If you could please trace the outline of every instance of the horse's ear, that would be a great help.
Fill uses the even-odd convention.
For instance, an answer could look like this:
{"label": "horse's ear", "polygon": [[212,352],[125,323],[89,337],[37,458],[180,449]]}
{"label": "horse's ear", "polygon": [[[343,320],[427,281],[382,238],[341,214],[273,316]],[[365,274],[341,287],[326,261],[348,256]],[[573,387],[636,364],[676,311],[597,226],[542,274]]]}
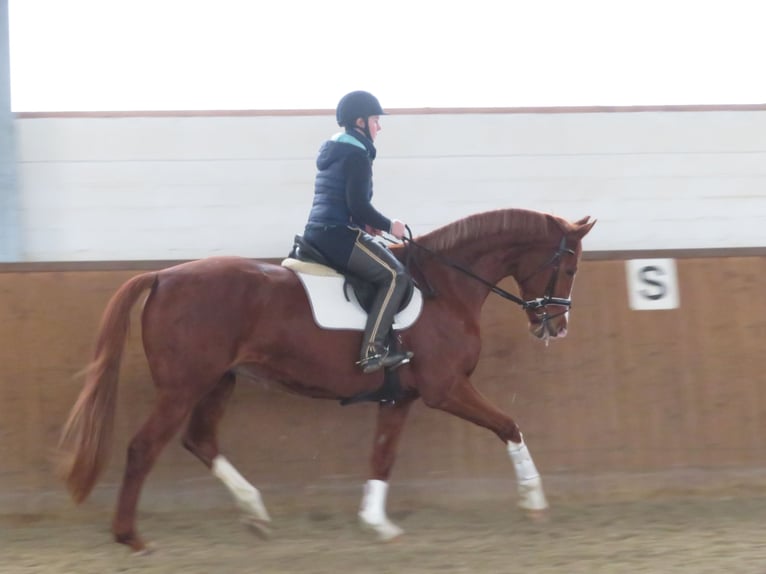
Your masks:
{"label": "horse's ear", "polygon": [[588,234],[597,221],[596,219],[589,221],[590,217],[591,216],[587,216],[575,222],[576,229],[574,234],[581,239]]}

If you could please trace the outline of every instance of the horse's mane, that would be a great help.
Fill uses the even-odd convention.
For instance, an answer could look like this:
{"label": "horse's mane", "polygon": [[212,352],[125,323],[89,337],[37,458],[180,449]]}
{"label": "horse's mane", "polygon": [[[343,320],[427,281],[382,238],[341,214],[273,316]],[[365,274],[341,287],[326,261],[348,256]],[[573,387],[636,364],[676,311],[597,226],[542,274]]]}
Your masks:
{"label": "horse's mane", "polygon": [[439,250],[448,250],[479,239],[505,234],[512,235],[516,241],[521,242],[541,240],[550,235],[552,225],[560,229],[564,229],[566,224],[565,220],[545,213],[522,209],[502,209],[475,214],[446,225],[421,236],[418,241],[432,249]]}

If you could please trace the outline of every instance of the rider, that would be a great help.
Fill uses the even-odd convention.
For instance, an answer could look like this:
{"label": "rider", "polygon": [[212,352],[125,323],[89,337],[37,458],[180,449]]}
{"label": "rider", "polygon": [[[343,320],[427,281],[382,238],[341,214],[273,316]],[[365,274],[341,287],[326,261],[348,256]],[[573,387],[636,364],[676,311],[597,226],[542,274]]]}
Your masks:
{"label": "rider", "polygon": [[385,246],[373,240],[373,236],[385,231],[400,239],[405,235],[405,223],[396,219],[388,219],[372,206],[372,164],[377,154],[373,142],[381,129],[380,117],[384,112],[377,98],[364,90],[347,93],[340,101],[336,109],[336,120],[345,130],[333,136],[321,146],[316,162],[318,170],[312,207],[303,237],[312,244],[335,266],[368,281],[376,286],[377,292],[368,316],[358,364],[366,374],[385,368],[395,368],[409,362],[413,352],[389,349],[385,343],[391,328],[394,316],[408,290],[411,280],[404,267]]}

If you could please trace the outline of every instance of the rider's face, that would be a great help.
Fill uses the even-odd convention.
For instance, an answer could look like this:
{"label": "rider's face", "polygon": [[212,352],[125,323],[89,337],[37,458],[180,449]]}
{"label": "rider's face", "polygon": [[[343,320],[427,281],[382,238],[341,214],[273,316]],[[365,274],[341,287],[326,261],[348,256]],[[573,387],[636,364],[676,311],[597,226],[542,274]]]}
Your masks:
{"label": "rider's face", "polygon": [[[380,116],[377,115],[373,116],[369,116],[367,119],[367,124],[369,129],[370,139],[373,141],[375,141],[377,135],[382,129],[380,121]],[[356,121],[356,125],[359,129],[364,130],[364,119],[360,118]]]}

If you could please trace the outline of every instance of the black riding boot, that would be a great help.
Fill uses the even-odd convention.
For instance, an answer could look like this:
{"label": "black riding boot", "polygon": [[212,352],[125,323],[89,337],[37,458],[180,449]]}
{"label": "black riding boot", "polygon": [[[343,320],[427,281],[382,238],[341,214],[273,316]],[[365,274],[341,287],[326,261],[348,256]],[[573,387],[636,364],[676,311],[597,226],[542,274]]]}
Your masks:
{"label": "black riding boot", "polygon": [[[364,335],[359,364],[365,374],[371,373],[383,368],[395,369],[409,362],[414,355],[411,351],[406,351],[391,349],[386,345],[386,340],[390,331],[390,326],[393,321],[393,317],[399,307],[399,302],[394,303],[384,306],[387,292],[378,293],[370,310]],[[376,330],[376,325],[388,325],[386,329],[380,328]]]}
{"label": "black riding boot", "polygon": [[[367,318],[367,325],[364,331],[364,338],[358,364],[364,373],[372,373],[383,368],[395,369],[410,362],[414,355],[413,351],[400,351],[386,346],[386,340],[390,331],[396,312],[399,307],[400,296],[397,301],[385,305],[389,290],[385,289],[377,295]],[[407,287],[406,281],[397,281],[404,284],[404,290],[405,294]],[[382,325],[389,325],[384,330]],[[394,290],[399,286],[392,286]],[[377,325],[381,327],[376,330]]]}
{"label": "black riding boot", "polygon": [[358,362],[364,373],[367,374],[372,373],[382,368],[395,369],[405,364],[409,363],[414,354],[412,351],[390,351],[388,347],[374,344],[369,346],[365,357]]}
{"label": "black riding boot", "polygon": [[371,373],[383,368],[396,368],[409,362],[413,355],[411,351],[398,351],[387,347],[386,342],[394,317],[408,289],[410,280],[403,266],[388,249],[374,242],[366,235],[360,232],[346,267],[353,273],[375,284],[378,290],[368,315],[360,357],[359,364],[364,373]]}

